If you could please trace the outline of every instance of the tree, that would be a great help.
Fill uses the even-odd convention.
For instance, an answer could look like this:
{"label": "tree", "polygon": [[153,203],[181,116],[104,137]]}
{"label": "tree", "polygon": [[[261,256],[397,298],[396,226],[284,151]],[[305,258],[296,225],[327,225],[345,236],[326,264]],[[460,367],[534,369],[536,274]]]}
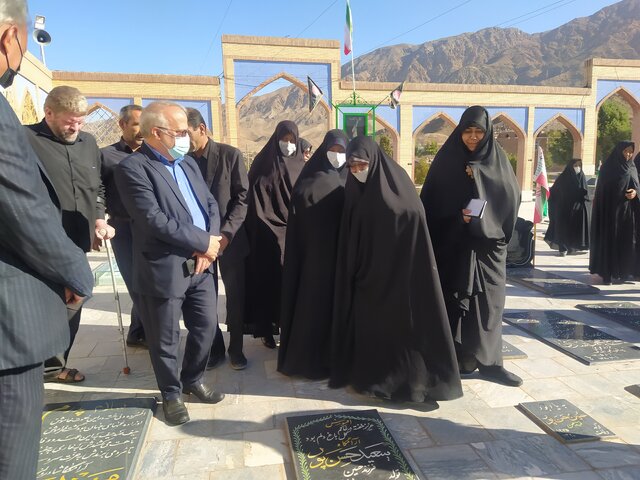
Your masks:
{"label": "tree", "polygon": [[567,129],[562,130],[549,130],[547,138],[547,147],[548,153],[545,159],[548,167],[549,168],[553,165],[565,166],[573,157],[573,137]]}
{"label": "tree", "polygon": [[517,157],[515,154],[507,152],[505,152],[507,155],[509,162],[511,165],[513,169],[514,173],[517,173]]}
{"label": "tree", "polygon": [[605,160],[618,142],[631,139],[631,126],[630,115],[628,106],[618,99],[613,97],[604,102],[599,111],[598,116],[597,139],[597,146],[596,150],[597,160]]}
{"label": "tree", "polygon": [[391,141],[388,135],[381,135],[379,138],[379,145],[385,154],[391,158],[394,158],[393,149]]}
{"label": "tree", "polygon": [[425,158],[416,158],[415,162],[414,177],[414,183],[417,185],[422,186],[426,178],[430,165]]}

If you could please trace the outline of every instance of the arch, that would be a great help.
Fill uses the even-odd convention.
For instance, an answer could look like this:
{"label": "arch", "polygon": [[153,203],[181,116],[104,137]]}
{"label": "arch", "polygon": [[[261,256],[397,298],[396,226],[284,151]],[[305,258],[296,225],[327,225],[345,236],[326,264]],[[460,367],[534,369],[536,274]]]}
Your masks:
{"label": "arch", "polygon": [[[285,72],[281,72],[264,81],[254,88],[238,101],[235,108],[239,111],[239,110],[246,101],[258,92],[268,85],[280,79],[283,79],[288,81],[302,90],[308,95],[309,93],[308,86],[295,77]],[[330,109],[325,100],[323,99],[319,102],[319,106],[325,110],[328,119],[330,120]]]}
{"label": "arch", "polygon": [[33,124],[38,122],[38,117],[37,113],[33,99],[29,90],[25,90],[22,103],[21,122],[25,125]]}
{"label": "arch", "polygon": [[596,112],[598,112],[603,104],[613,96],[618,95],[624,99],[631,107],[635,115],[640,109],[640,102],[632,93],[628,91],[625,87],[622,86],[615,89],[607,95],[597,104],[596,108]]}
{"label": "arch", "polygon": [[94,136],[99,147],[110,145],[118,141],[121,136],[121,131],[118,123],[119,115],[108,107],[99,102],[95,102],[88,110],[83,131],[90,133]]}
{"label": "arch", "polygon": [[581,133],[574,124],[561,113],[558,113],[550,118],[539,127],[534,134],[532,158],[536,158],[535,147],[537,142],[537,138],[546,127],[555,121],[557,121],[563,125],[571,133],[573,140],[573,158],[582,158],[582,143],[583,141]]}
{"label": "arch", "polygon": [[493,122],[497,121],[501,121],[507,125],[517,134],[519,139],[526,137],[526,133],[510,116],[503,112],[501,112],[492,117]]}
{"label": "arch", "polygon": [[414,130],[413,135],[413,144],[415,148],[415,138],[418,132],[419,132],[427,125],[434,120],[441,118],[450,125],[454,128],[457,126],[457,122],[454,121],[447,113],[443,112],[438,112],[429,117],[425,120]]}
{"label": "arch", "polygon": [[386,131],[390,133],[393,146],[393,155],[394,155],[393,159],[399,164],[398,152],[399,154],[399,148],[400,136],[396,130],[386,121],[383,118],[376,116],[376,124],[378,124],[385,128]]}
{"label": "arch", "polygon": [[526,164],[526,133],[510,116],[503,112],[500,112],[492,118],[492,123],[498,121],[506,125],[514,131],[517,138],[516,143],[516,153],[517,165],[515,173],[518,179],[523,178]]}

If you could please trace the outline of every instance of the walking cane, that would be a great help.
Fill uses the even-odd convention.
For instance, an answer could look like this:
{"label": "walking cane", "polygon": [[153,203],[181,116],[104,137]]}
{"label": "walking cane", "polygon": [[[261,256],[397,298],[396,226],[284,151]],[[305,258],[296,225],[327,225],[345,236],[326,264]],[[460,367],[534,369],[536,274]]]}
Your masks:
{"label": "walking cane", "polygon": [[130,374],[130,368],[128,364],[128,358],[124,333],[124,329],[122,319],[121,306],[115,276],[115,271],[113,265],[113,259],[111,253],[110,240],[105,240],[105,244],[111,276],[113,291],[116,304],[118,324],[119,331],[121,335],[122,347],[124,357],[125,365],[122,371],[126,375]]}

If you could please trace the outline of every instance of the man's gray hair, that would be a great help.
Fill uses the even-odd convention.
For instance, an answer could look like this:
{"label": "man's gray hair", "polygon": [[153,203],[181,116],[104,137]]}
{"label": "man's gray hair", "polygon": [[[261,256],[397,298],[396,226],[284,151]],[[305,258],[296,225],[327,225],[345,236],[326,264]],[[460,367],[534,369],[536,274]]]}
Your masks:
{"label": "man's gray hair", "polygon": [[44,105],[45,108],[49,108],[55,113],[72,113],[80,115],[86,115],[88,111],[88,103],[86,99],[77,88],[68,86],[59,86],[52,89],[45,100]]}
{"label": "man's gray hair", "polygon": [[142,111],[140,119],[140,132],[143,137],[149,137],[151,134],[151,129],[154,127],[159,127],[168,128],[169,123],[165,115],[165,109],[169,107],[176,107],[183,111],[187,115],[186,109],[183,106],[173,102],[165,101],[155,101],[146,106]]}
{"label": "man's gray hair", "polygon": [[143,107],[139,105],[135,104],[130,104],[121,108],[119,112],[119,119],[121,122],[128,123],[131,118],[131,112],[136,111],[142,111]]}
{"label": "man's gray hair", "polygon": [[28,11],[26,0],[0,0],[0,23],[14,23],[21,26],[26,25],[27,21]]}

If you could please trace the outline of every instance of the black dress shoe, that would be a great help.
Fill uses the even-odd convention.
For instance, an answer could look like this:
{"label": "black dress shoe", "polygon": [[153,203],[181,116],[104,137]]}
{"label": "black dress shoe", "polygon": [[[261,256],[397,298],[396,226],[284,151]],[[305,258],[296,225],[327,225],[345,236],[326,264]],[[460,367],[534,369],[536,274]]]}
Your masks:
{"label": "black dress shoe", "polygon": [[190,419],[187,409],[184,403],[181,398],[179,398],[172,400],[163,400],[162,406],[166,422],[172,425],[180,425],[185,423],[189,421]]}
{"label": "black dress shoe", "polygon": [[208,361],[206,368],[206,370],[210,370],[214,368],[215,368],[223,363],[225,359],[225,355],[224,354],[220,356],[215,356],[211,355]]}
{"label": "black dress shoe", "polygon": [[246,358],[242,352],[238,354],[229,354],[230,364],[231,367],[236,370],[241,370],[246,368],[248,363]]}
{"label": "black dress shoe", "polygon": [[474,356],[469,358],[461,359],[458,362],[459,369],[459,373],[463,375],[472,374],[478,367],[478,363]]}
{"label": "black dress shoe", "polygon": [[144,338],[131,339],[127,338],[126,343],[127,346],[135,348],[137,347],[140,348],[148,348],[146,341]]}
{"label": "black dress shoe", "polygon": [[490,380],[503,385],[517,387],[523,384],[522,378],[508,371],[501,366],[496,365],[490,366],[478,365],[480,375]]}
{"label": "black dress shoe", "polygon": [[275,349],[276,347],[276,343],[274,338],[273,335],[270,335],[262,337],[262,342],[264,346],[270,349]]}
{"label": "black dress shoe", "polygon": [[187,387],[183,387],[182,392],[186,394],[192,394],[198,398],[201,402],[205,403],[214,404],[219,402],[226,396],[222,393],[214,391],[211,387],[207,386],[202,383],[200,383]]}

